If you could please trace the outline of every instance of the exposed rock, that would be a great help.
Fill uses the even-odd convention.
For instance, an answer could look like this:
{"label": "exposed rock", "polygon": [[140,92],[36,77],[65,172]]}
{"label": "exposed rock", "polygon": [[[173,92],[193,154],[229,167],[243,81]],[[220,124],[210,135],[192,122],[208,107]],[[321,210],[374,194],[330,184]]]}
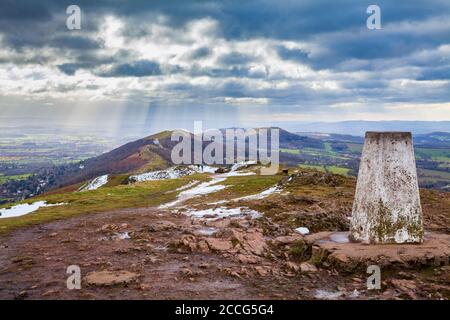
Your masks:
{"label": "exposed rock", "polygon": [[307,262],[304,262],[300,264],[300,270],[302,273],[317,272],[317,267],[312,264]]}
{"label": "exposed rock", "polygon": [[19,292],[15,297],[15,299],[16,299],[20,300],[25,298],[28,297],[28,292],[24,290],[24,291]]}
{"label": "exposed rock", "polygon": [[187,268],[182,268],[180,271],[180,273],[184,275],[184,276],[188,276],[189,277],[194,275],[194,272],[190,269],[186,267]]}
{"label": "exposed rock", "polygon": [[216,238],[209,238],[205,240],[209,247],[211,251],[221,252],[230,250],[234,247],[233,246],[231,242],[227,240],[223,240]]}
{"label": "exposed rock", "polygon": [[300,270],[300,265],[294,262],[290,261],[286,262],[286,267],[290,270],[294,272],[299,272]]}
{"label": "exposed rock", "polygon": [[172,229],[177,228],[177,225],[172,222],[162,220],[164,221],[159,221],[150,225],[149,225],[147,230],[150,232],[155,232],[171,230]]}
{"label": "exposed rock", "polygon": [[260,262],[260,258],[253,255],[239,254],[237,256],[238,261],[245,264],[255,264],[259,262]]}
{"label": "exposed rock", "polygon": [[117,231],[121,228],[118,225],[114,224],[106,224],[102,226],[98,231],[105,232]]}
{"label": "exposed rock", "polygon": [[303,239],[303,236],[299,234],[295,234],[293,235],[285,236],[281,236],[274,239],[271,242],[273,245],[278,246],[286,245],[291,244],[298,240]]}
{"label": "exposed rock", "polygon": [[257,229],[250,229],[244,232],[233,229],[232,232],[232,241],[238,242],[244,250],[250,253],[261,256],[267,248],[262,231],[263,230]]}
{"label": "exposed rock", "polygon": [[413,299],[417,299],[417,296],[415,292],[417,288],[415,281],[411,280],[397,279],[391,279],[390,282],[395,288],[405,294],[410,298]]}
{"label": "exposed rock", "polygon": [[333,241],[332,236],[334,232],[322,232],[305,237],[306,242],[312,247],[312,254],[311,259],[315,261],[326,262],[343,271],[353,272],[359,270],[365,272],[368,263],[375,263],[381,267],[402,267],[400,268],[408,267],[448,265],[450,261],[450,235],[433,233],[427,233],[423,244],[398,244],[390,246],[379,244],[367,245],[359,243]]}
{"label": "exposed rock", "polygon": [[261,277],[263,277],[267,276],[270,272],[270,267],[259,266],[255,266],[254,269]]}
{"label": "exposed rock", "polygon": [[95,271],[90,273],[85,276],[84,280],[88,285],[99,286],[104,286],[125,285],[134,282],[136,282],[139,276],[137,273],[130,272],[125,270],[113,271],[108,271]]}

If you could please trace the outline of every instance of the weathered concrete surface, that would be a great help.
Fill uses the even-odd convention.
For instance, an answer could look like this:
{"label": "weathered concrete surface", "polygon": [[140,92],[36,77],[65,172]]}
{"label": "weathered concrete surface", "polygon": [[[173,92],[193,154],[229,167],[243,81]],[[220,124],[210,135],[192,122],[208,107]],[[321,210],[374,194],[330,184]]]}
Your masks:
{"label": "weathered concrete surface", "polygon": [[419,243],[423,241],[423,235],[422,214],[411,132],[367,132],[366,134],[358,177],[352,215],[350,233],[350,240],[365,243]]}
{"label": "weathered concrete surface", "polygon": [[305,239],[312,247],[312,260],[323,263],[325,262],[336,267],[337,269],[350,272],[359,271],[365,272],[368,265],[375,264],[385,268],[402,268],[419,269],[426,266],[431,266],[448,265],[450,262],[450,235],[434,233],[425,233],[423,244],[374,244],[369,246],[361,243],[350,242],[348,238],[348,232],[321,232],[306,237]]}

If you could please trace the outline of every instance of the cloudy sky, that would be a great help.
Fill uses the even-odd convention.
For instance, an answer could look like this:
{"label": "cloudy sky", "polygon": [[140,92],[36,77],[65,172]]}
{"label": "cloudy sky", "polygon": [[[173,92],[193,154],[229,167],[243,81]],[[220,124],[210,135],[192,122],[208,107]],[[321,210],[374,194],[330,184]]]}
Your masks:
{"label": "cloudy sky", "polygon": [[[369,1],[271,0],[164,1],[76,0],[69,1],[53,0],[26,1],[20,0],[1,0],[0,5],[0,118],[4,125],[57,124],[90,124],[96,126],[153,128],[188,127],[193,120],[203,120],[206,127],[221,127],[233,125],[249,126],[307,121],[372,120],[450,120],[450,0]],[[81,30],[68,30],[66,26],[66,7],[76,3],[81,9]],[[367,7],[376,3],[381,9],[382,30],[370,30],[366,27]]]}

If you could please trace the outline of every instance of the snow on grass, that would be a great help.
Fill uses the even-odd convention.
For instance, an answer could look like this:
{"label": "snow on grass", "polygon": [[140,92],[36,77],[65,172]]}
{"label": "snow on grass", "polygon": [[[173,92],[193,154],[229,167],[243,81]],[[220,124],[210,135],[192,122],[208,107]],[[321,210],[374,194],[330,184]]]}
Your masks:
{"label": "snow on grass", "polygon": [[178,196],[177,200],[162,205],[158,208],[168,208],[173,207],[189,199],[199,196],[208,194],[217,191],[218,191],[223,189],[227,187],[223,185],[215,185],[218,183],[222,182],[226,180],[226,178],[215,176],[211,181],[205,182],[198,185],[190,189],[185,190],[181,192]]}
{"label": "snow on grass", "polygon": [[[185,190],[184,187],[182,193],[181,191],[176,200],[162,205],[158,208],[162,208],[161,209],[174,207],[187,200],[196,197],[208,194],[225,189],[227,186],[218,184],[224,181],[229,177],[235,176],[239,176],[254,175],[254,172],[235,172],[239,169],[251,165],[256,164],[256,161],[246,161],[244,162],[240,162],[232,166],[231,171],[227,173],[211,175],[212,180],[207,182],[202,183],[194,187]],[[217,168],[212,167],[204,165],[192,165],[188,168],[197,172],[210,173],[216,173]]]}
{"label": "snow on grass", "polygon": [[237,176],[246,176],[253,175],[257,174],[255,172],[245,171],[232,171],[228,173],[226,173],[227,178],[228,177]]}
{"label": "snow on grass", "polygon": [[246,196],[234,199],[230,200],[232,201],[249,200],[259,200],[267,197],[272,194],[281,192],[281,190],[278,186],[274,186],[257,194]]}
{"label": "snow on grass", "polygon": [[231,217],[249,215],[253,218],[261,217],[261,213],[251,209],[243,207],[233,208],[220,207],[218,208],[207,209],[201,210],[190,210],[185,213],[189,216],[199,218],[204,218],[208,220],[214,220],[227,217]]}
{"label": "snow on grass", "polygon": [[251,165],[254,165],[258,162],[254,161],[243,161],[235,164],[231,167],[231,172],[233,172],[239,170],[239,169],[247,167]]}
{"label": "snow on grass", "polygon": [[218,168],[206,165],[190,165],[189,168],[194,171],[200,173],[214,173],[216,172]]}
{"label": "snow on grass", "polygon": [[102,186],[108,183],[108,175],[103,175],[96,178],[91,181],[86,185],[82,187],[81,187],[79,191],[85,191],[96,190]]}
{"label": "snow on grass", "polygon": [[49,207],[63,205],[66,203],[48,204],[47,205],[46,201],[38,201],[31,204],[25,203],[27,204],[20,204],[7,209],[0,209],[0,218],[6,218],[17,217],[25,215],[33,212],[37,210],[42,207]]}
{"label": "snow on grass", "polygon": [[174,179],[194,174],[196,172],[188,168],[178,167],[172,167],[166,170],[162,170],[154,171],[137,175],[130,176],[130,181],[137,182],[152,181],[157,180],[170,179]]}

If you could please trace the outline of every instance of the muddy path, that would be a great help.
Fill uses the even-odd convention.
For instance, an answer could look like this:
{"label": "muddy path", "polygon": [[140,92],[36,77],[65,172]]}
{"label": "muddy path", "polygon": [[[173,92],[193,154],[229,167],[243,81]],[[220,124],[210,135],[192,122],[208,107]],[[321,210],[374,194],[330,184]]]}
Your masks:
{"label": "muddy path", "polygon": [[[384,280],[384,290],[375,293],[366,290],[366,275],[342,274],[331,268],[321,268],[302,261],[302,236],[270,222],[267,218],[252,219],[247,216],[219,219],[197,219],[155,208],[141,208],[86,215],[14,231],[10,235],[0,237],[0,299],[309,299],[322,298],[355,299],[413,297],[392,285],[389,279]],[[80,266],[82,279],[80,290],[68,290],[66,283],[67,277],[66,270],[69,265]],[[423,292],[422,298],[437,298],[421,288],[420,276],[416,276],[417,291]],[[125,279],[119,277],[117,272],[126,272],[129,277]]]}

